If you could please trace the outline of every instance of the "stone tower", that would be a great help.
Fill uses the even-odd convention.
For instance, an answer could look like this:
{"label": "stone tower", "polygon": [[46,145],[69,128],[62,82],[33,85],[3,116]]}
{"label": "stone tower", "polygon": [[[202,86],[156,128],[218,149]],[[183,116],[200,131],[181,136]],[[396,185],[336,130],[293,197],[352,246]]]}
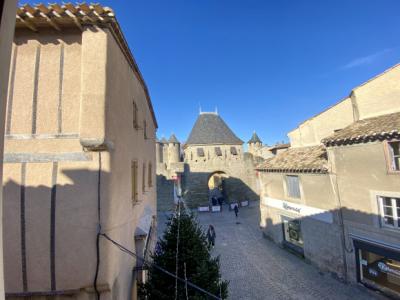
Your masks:
{"label": "stone tower", "polygon": [[168,154],[168,142],[165,137],[163,137],[160,142],[160,146],[161,162],[167,164],[168,164],[169,159]]}
{"label": "stone tower", "polygon": [[224,203],[229,203],[247,200],[258,200],[256,178],[254,169],[253,156],[243,152],[243,143],[216,112],[202,112],[198,117],[186,142],[183,147],[184,155],[185,170],[183,176],[183,187],[185,191],[187,203],[189,207],[195,207],[202,205],[214,204],[216,198],[219,202],[221,198]]}
{"label": "stone tower", "polygon": [[180,162],[180,143],[174,134],[172,134],[168,141],[168,163],[175,163]]}
{"label": "stone tower", "polygon": [[256,156],[260,155],[261,150],[263,145],[262,142],[254,130],[252,137],[248,142],[248,152]]}

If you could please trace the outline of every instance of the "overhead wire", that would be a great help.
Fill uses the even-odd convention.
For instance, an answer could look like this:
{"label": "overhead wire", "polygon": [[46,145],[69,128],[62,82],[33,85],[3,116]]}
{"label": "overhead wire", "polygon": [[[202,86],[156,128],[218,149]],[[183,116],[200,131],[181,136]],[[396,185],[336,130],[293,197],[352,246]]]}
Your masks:
{"label": "overhead wire", "polygon": [[150,266],[174,278],[183,283],[187,284],[187,286],[198,291],[203,293],[208,296],[212,299],[222,300],[223,299],[213,294],[202,288],[191,282],[179,277],[165,269],[152,262],[147,261],[146,259],[138,255],[134,252],[128,249],[108,236],[107,234],[103,233],[99,234],[113,244],[123,252],[143,262],[143,265],[150,267]]}

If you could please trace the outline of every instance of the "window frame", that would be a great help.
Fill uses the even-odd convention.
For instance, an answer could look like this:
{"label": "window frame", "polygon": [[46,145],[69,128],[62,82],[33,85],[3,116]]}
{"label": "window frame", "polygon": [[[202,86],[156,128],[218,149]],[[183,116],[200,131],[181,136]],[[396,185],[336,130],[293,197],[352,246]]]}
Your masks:
{"label": "window frame", "polygon": [[[302,198],[301,184],[300,177],[299,175],[287,174],[284,175],[284,180],[286,191],[286,196],[291,199],[301,200]],[[290,195],[289,191],[290,191],[288,179],[288,177],[292,177],[297,178],[298,188],[298,193],[299,197],[296,197],[292,195]]]}
{"label": "window frame", "polygon": [[388,173],[393,174],[400,174],[400,168],[399,170],[393,169],[394,163],[394,159],[399,155],[394,156],[394,155],[391,149],[391,145],[389,144],[395,143],[399,143],[399,147],[400,145],[400,140],[396,139],[395,140],[387,141],[385,141],[384,145],[385,151],[385,155],[387,166]]}
{"label": "window frame", "polygon": [[146,191],[146,164],[144,161],[142,168],[142,192],[145,193]]}
{"label": "window frame", "polygon": [[132,160],[131,163],[131,200],[134,204],[138,202],[138,164],[137,160]]}
{"label": "window frame", "polygon": [[152,164],[150,161],[148,164],[148,185],[149,189],[151,187],[153,187],[152,169]]}
{"label": "window frame", "polygon": [[134,99],[133,102],[133,116],[132,114],[133,120],[133,128],[137,130],[139,128],[138,115],[138,108],[136,103]]}
{"label": "window frame", "polygon": [[[378,201],[379,213],[380,224],[382,228],[387,228],[391,229],[398,230],[400,231],[400,215],[399,210],[400,212],[400,206],[397,206],[396,200],[400,201],[400,197],[382,196],[377,196]],[[386,215],[384,211],[384,207],[390,207],[392,211],[392,215]],[[393,225],[388,224],[384,221],[386,216],[392,218],[393,220]],[[383,201],[385,200],[383,199],[389,199],[391,200],[391,204],[390,206],[384,205]]]}

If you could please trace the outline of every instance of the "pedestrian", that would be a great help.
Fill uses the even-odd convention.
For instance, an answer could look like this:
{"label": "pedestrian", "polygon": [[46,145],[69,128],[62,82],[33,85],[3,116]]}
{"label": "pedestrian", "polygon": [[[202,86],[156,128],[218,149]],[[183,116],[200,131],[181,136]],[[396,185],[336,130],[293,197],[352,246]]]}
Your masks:
{"label": "pedestrian", "polygon": [[236,218],[238,217],[238,211],[239,211],[237,203],[236,205],[235,203],[234,210]]}
{"label": "pedestrian", "polygon": [[210,246],[214,247],[215,243],[216,234],[215,231],[214,226],[210,224],[207,232],[207,238],[209,246],[212,247]]}

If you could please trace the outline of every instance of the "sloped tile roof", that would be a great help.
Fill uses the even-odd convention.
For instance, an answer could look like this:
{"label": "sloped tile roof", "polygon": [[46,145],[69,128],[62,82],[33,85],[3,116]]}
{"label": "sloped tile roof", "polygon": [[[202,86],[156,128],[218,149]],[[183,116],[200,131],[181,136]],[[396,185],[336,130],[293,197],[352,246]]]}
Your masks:
{"label": "sloped tile roof", "polygon": [[171,143],[180,143],[176,136],[174,135],[176,134],[172,134],[169,139],[168,142]]}
{"label": "sloped tile roof", "polygon": [[279,154],[271,158],[266,160],[262,163],[255,169],[259,170],[263,170],[269,172],[282,172],[305,173],[328,173],[328,165],[326,149],[322,146],[310,146],[312,147],[290,148],[286,151]]}
{"label": "sloped tile roof", "polygon": [[331,136],[324,139],[322,141],[327,147],[332,146],[346,145],[351,144],[364,143],[379,140],[384,140],[400,138],[400,112],[399,112],[366,119],[360,120],[340,130]]}
{"label": "sloped tile roof", "polygon": [[238,145],[242,145],[243,141],[238,138],[232,131],[218,114],[214,113],[201,113],[198,118],[192,130],[186,143],[186,145],[208,145],[217,144]]}

